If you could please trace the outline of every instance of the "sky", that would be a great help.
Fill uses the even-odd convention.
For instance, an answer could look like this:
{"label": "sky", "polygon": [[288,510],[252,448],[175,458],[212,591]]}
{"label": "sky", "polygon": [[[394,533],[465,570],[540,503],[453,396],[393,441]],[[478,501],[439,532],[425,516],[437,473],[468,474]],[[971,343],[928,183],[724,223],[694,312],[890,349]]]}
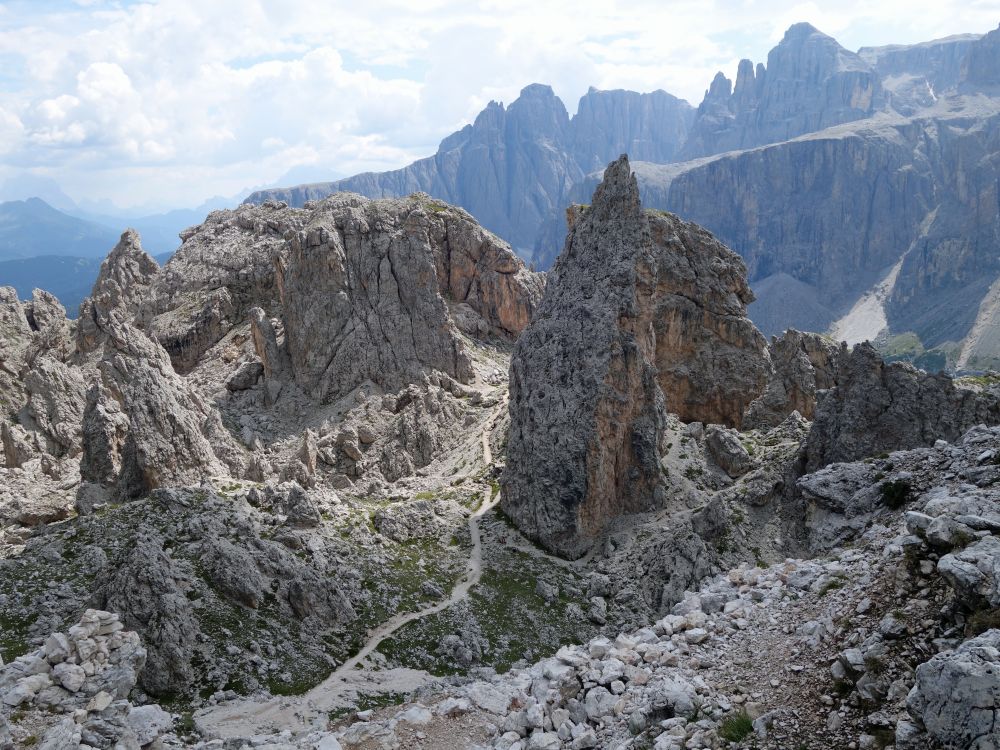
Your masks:
{"label": "sky", "polygon": [[868,45],[915,43],[956,33],[990,31],[1000,22],[1000,0],[848,0],[817,2],[678,0],[459,0],[296,0],[0,0],[0,184],[52,178],[77,203],[136,210],[195,206],[211,196],[233,196],[250,187],[272,184],[290,171],[314,179],[396,168],[434,152],[440,139],[470,121],[492,98],[509,104],[525,84],[550,83],[572,115],[587,88],[664,89],[697,105],[716,70],[733,77],[740,58],[762,61],[792,23],[806,20],[853,50]]}

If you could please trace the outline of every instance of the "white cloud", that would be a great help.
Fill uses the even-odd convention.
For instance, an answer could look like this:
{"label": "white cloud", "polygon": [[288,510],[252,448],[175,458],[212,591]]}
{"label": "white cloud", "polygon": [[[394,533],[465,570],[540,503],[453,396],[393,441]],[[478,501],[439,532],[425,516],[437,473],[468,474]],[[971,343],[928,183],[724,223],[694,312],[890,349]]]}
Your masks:
{"label": "white cloud", "polygon": [[59,2],[0,4],[0,57],[18,62],[0,82],[0,147],[6,168],[55,175],[72,195],[188,206],[211,194],[224,194],[273,180],[294,166],[325,165],[333,173],[392,168],[431,153],[443,136],[472,119],[491,98],[511,102],[526,83],[550,83],[572,112],[587,87],[664,89],[697,104],[716,69],[732,75],[741,56],[761,61],[789,24],[803,19],[834,35],[848,48],[881,43],[910,43],[962,31],[987,31],[997,23],[996,0],[889,0],[879,3],[845,0],[836,5],[810,0],[639,0],[618,4],[600,0],[410,0],[285,2],[276,0],[153,0],[137,3],[67,0]]}

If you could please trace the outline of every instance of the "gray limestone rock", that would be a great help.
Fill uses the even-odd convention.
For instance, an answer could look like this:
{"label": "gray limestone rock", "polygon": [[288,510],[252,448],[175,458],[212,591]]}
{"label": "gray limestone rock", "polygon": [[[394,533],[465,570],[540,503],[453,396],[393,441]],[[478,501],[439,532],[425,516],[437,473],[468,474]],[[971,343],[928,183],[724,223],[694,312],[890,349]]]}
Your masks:
{"label": "gray limestone rock", "polygon": [[813,425],[806,444],[806,471],[813,471],[829,463],[851,461],[881,453],[933,444],[936,439],[954,441],[975,424],[1000,424],[1000,397],[959,388],[945,375],[930,375],[903,363],[885,364],[870,343],[858,344],[845,359],[837,375],[837,385],[819,400]]}
{"label": "gray limestone rock", "polygon": [[917,667],[915,684],[907,697],[907,709],[915,721],[925,732],[924,736],[913,738],[907,748],[926,747],[922,742],[933,741],[944,747],[967,748],[971,750],[986,750],[996,746],[1000,707],[1000,630],[991,630],[964,643],[955,650],[939,654]]}
{"label": "gray limestone rock", "polygon": [[1000,538],[989,536],[960,550],[955,551],[941,557],[937,566],[938,571],[958,594],[959,599],[972,609],[1000,607]]}
{"label": "gray limestone rock", "polygon": [[790,328],[779,337],[773,337],[768,348],[774,372],[763,394],[748,406],[743,425],[753,428],[767,428],[779,425],[794,410],[807,420],[813,420],[819,391],[826,390],[836,385],[836,376],[847,354],[846,346],[814,333],[803,333]]}
{"label": "gray limestone rock", "polygon": [[737,432],[715,425],[709,425],[705,434],[705,443],[712,460],[732,478],[737,478],[749,472],[753,466],[753,461],[745,447],[741,444]]}
{"label": "gray limestone rock", "polygon": [[113,311],[130,318],[135,315],[147,298],[149,286],[160,270],[156,261],[143,250],[138,233],[130,229],[123,233],[118,243],[101,265],[101,269],[90,296],[81,305],[77,328],[77,348],[82,353],[94,352],[101,344]]}
{"label": "gray limestone rock", "polygon": [[660,458],[665,411],[676,411],[684,419],[739,424],[744,409],[762,390],[770,372],[764,339],[743,314],[751,297],[739,259],[707,233],[672,216],[643,211],[626,156],[610,165],[590,207],[572,209],[566,247],[548,281],[541,307],[517,343],[511,364],[511,425],[502,504],[505,511],[524,533],[563,555],[581,555],[610,518],[662,504]]}
{"label": "gray limestone rock", "polygon": [[309,212],[289,208],[283,203],[269,202],[264,205],[214,211],[200,224],[181,233],[182,243],[154,281],[145,310],[151,321],[150,330],[168,353],[177,370],[185,372],[210,348],[226,335],[232,327],[247,319],[250,309],[257,305],[271,310],[278,298],[274,257],[284,245],[286,234],[301,229]]}
{"label": "gray limestone rock", "polygon": [[[120,451],[120,469],[115,479],[115,492],[124,499],[133,498],[157,487],[200,482],[204,476],[227,474],[227,467],[239,473],[244,452],[224,428],[218,415],[196,392],[175,373],[165,350],[141,331],[112,315],[102,329],[107,337],[104,353],[99,365],[104,387],[112,394],[129,421],[129,427]],[[95,424],[84,426],[84,434],[98,439],[100,445],[88,450],[93,454],[117,440],[119,425],[110,408],[101,409],[101,398],[97,397],[87,412]],[[101,466],[85,478],[106,480],[110,465]]]}
{"label": "gray limestone rock", "polygon": [[191,585],[191,576],[163,548],[163,540],[151,535],[138,540],[131,552],[117,565],[114,573],[97,593],[102,606],[120,613],[125,626],[141,632],[148,651],[148,658],[140,676],[140,684],[149,694],[156,695],[187,691],[194,674],[191,661],[201,632],[191,604],[185,594]]}
{"label": "gray limestone rock", "polygon": [[239,366],[226,381],[226,388],[231,391],[237,391],[246,390],[254,386],[264,374],[264,367],[261,361],[255,360],[243,362]]}
{"label": "gray limestone rock", "polygon": [[[314,205],[307,224],[290,239],[277,262],[286,348],[296,382],[306,391],[324,402],[338,399],[368,380],[393,391],[438,371],[465,383],[473,378],[472,362],[451,318],[446,300],[466,303],[486,321],[493,332],[512,338],[528,323],[541,292],[541,278],[527,271],[508,246],[478,226],[469,215],[420,195],[397,201],[372,201],[346,193]],[[271,343],[268,333],[258,351],[268,375]]]}
{"label": "gray limestone rock", "polygon": [[251,555],[245,550],[224,539],[216,539],[205,542],[201,560],[208,578],[228,599],[255,610],[259,605],[264,593],[265,582]]}

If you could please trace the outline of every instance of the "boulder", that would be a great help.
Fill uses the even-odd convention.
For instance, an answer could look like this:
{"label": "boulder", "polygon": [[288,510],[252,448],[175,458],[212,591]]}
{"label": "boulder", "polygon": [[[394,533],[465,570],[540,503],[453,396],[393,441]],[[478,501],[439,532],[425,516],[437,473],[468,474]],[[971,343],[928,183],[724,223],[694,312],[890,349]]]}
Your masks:
{"label": "boulder", "polygon": [[954,589],[959,598],[970,608],[978,609],[984,606],[992,608],[1000,607],[1000,539],[995,536],[988,536],[965,548],[945,555],[938,560],[937,570]]}
{"label": "boulder", "polygon": [[1000,630],[991,630],[960,645],[956,650],[939,654],[916,668],[916,681],[907,698],[906,704],[909,714],[924,733],[910,739],[905,748],[927,747],[929,741],[943,747],[967,748],[971,750],[986,750],[996,746],[998,714],[1000,703]]}
{"label": "boulder", "polygon": [[246,390],[254,386],[264,373],[264,368],[262,362],[255,360],[251,360],[240,364],[236,371],[232,374],[226,382],[226,389],[232,392]]}
{"label": "boulder", "polygon": [[737,432],[715,425],[709,425],[705,434],[705,443],[712,460],[732,478],[737,478],[747,473],[753,466],[753,461],[745,447],[741,443]]}

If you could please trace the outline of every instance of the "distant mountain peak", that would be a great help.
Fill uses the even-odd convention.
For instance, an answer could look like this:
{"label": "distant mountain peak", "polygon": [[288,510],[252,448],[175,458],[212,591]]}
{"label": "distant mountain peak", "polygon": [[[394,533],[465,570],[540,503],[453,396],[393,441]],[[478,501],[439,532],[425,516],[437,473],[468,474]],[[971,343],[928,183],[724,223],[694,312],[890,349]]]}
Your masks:
{"label": "distant mountain peak", "polygon": [[819,35],[828,39],[832,38],[822,32],[808,22],[799,22],[792,25],[786,30],[781,43],[785,43],[803,40],[813,35]]}
{"label": "distant mountain peak", "polygon": [[528,98],[556,98],[554,91],[550,85],[539,83],[532,83],[521,89],[519,97]]}

